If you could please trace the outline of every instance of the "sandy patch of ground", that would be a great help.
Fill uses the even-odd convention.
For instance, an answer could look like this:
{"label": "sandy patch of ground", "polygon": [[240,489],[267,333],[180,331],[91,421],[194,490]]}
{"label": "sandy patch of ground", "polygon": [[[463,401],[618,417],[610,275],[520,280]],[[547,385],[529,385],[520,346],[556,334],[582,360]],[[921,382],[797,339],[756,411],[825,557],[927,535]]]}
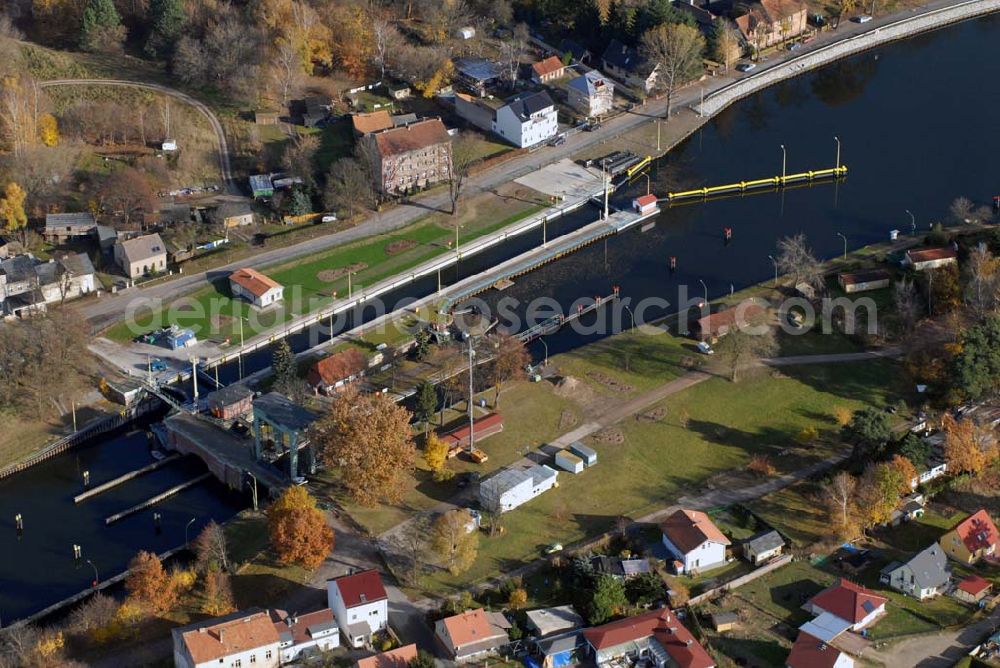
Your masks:
{"label": "sandy patch of ground", "polygon": [[605,445],[620,445],[625,443],[625,436],[617,427],[608,427],[598,432],[594,435],[594,439],[599,443]]}
{"label": "sandy patch of ground", "polygon": [[599,371],[588,371],[587,376],[596,382],[616,392],[628,393],[634,391],[634,386],[620,381]]}
{"label": "sandy patch of ground", "polygon": [[384,250],[387,255],[395,255],[401,253],[414,247],[418,244],[416,241],[409,239],[399,239],[401,240],[393,241],[385,246]]}
{"label": "sandy patch of ground", "polygon": [[356,272],[367,268],[367,263],[355,263],[344,267],[333,269],[323,270],[317,273],[317,279],[323,282],[333,282],[345,276],[350,272]]}

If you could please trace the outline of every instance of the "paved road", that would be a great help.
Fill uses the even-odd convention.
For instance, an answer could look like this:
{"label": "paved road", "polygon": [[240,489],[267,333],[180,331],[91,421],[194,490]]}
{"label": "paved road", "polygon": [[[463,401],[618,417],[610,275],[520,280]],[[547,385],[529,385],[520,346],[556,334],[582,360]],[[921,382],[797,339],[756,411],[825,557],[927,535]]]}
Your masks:
{"label": "paved road", "polygon": [[215,114],[206,105],[190,95],[172,88],[156,84],[116,79],[60,79],[40,82],[39,86],[43,88],[66,86],[107,86],[136,88],[158,92],[180,101],[193,107],[207,119],[215,133],[219,158],[221,178],[231,192],[238,193],[238,188],[233,180],[228,145],[223,128]]}
{"label": "paved road", "polygon": [[863,658],[870,661],[879,662],[890,668],[947,668],[953,665],[1000,626],[1000,607],[985,618],[975,623],[959,629],[905,638],[895,642],[889,648],[868,650]]}

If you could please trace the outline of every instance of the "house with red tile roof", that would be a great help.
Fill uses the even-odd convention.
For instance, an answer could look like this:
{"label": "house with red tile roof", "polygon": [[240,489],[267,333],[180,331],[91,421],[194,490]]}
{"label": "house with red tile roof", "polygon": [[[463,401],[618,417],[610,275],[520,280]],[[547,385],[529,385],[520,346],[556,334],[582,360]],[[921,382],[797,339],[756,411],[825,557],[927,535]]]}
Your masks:
{"label": "house with red tile roof", "polygon": [[624,658],[633,659],[643,658],[651,661],[656,668],[667,666],[682,668],[714,668],[715,663],[713,659],[669,608],[661,608],[643,614],[588,629],[582,632],[590,654],[598,666],[605,666]]}
{"label": "house with red tile roof", "polygon": [[957,253],[953,248],[947,247],[934,248],[906,251],[903,261],[903,265],[911,267],[917,271],[921,271],[929,269],[934,269],[945,265],[957,263]]}
{"label": "house with red tile roof", "polygon": [[281,640],[269,613],[259,608],[248,610],[178,628],[172,630],[174,665],[178,668],[200,668],[239,665],[258,668],[277,668],[280,664],[279,648]]}
{"label": "house with red tile roof", "polygon": [[532,64],[531,80],[537,84],[541,84],[556,80],[564,75],[566,67],[558,56],[553,55],[541,61]]}
{"label": "house with red tile roof", "polygon": [[510,641],[507,630],[511,625],[501,613],[489,613],[480,608],[439,620],[435,624],[435,636],[450,656],[457,662],[466,662],[480,659],[482,657],[495,652]]}
{"label": "house with red tile roof", "polygon": [[669,516],[661,525],[663,544],[675,560],[674,569],[678,574],[682,573],[703,572],[724,565],[726,561],[726,547],[730,545],[730,541],[714,524],[705,512],[693,510],[681,509]]}
{"label": "house with red tile roof", "polygon": [[974,604],[978,603],[990,593],[992,586],[991,582],[977,575],[973,574],[961,581],[956,587],[953,595],[960,600]]}
{"label": "house with red tile roof", "polygon": [[827,642],[840,633],[847,630],[859,631],[875,622],[881,615],[885,614],[886,597],[877,594],[873,591],[840,577],[834,584],[811,598],[802,608],[818,617],[801,628],[808,630],[811,625],[829,629],[838,627],[830,638],[820,633],[813,634]]}
{"label": "house with red tile roof", "polygon": [[351,384],[363,377],[368,367],[368,360],[364,353],[356,348],[348,348],[320,360],[311,366],[307,373],[306,380],[316,393],[329,396],[337,394],[347,388]]}
{"label": "house with red tile roof", "polygon": [[388,597],[379,572],[373,569],[332,579],[327,581],[328,604],[349,647],[359,648],[371,643],[372,636],[385,630],[388,625]]}
{"label": "house with red tile roof", "polygon": [[853,668],[855,664],[854,660],[847,654],[832,646],[828,643],[806,632],[800,631],[798,636],[786,661],[786,668]]}
{"label": "house with red tile roof", "polygon": [[279,637],[279,645],[280,657],[283,664],[295,661],[304,655],[308,656],[314,652],[324,652],[339,647],[340,634],[332,611],[328,607],[308,613],[291,615],[284,610],[270,610],[270,616]]}
{"label": "house with red tile roof", "polygon": [[951,530],[943,535],[939,541],[942,548],[949,557],[958,562],[969,565],[977,563],[983,559],[992,560],[996,558],[997,551],[998,533],[997,528],[985,509],[981,509],[963,520]]}
{"label": "house with red tile roof", "polygon": [[355,663],[355,668],[407,668],[411,662],[417,658],[418,652],[416,644],[410,644],[398,648],[368,657],[360,659]]}
{"label": "house with red tile roof", "polygon": [[241,268],[231,274],[229,278],[232,296],[236,298],[243,298],[257,308],[263,308],[271,305],[283,299],[283,286],[279,283],[252,268]]}

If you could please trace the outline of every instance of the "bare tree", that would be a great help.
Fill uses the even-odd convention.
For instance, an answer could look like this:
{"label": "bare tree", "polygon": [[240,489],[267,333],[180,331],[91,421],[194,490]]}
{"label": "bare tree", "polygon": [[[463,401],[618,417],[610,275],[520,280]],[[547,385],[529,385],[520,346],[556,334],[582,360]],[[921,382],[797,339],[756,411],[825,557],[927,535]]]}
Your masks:
{"label": "bare tree", "polygon": [[915,325],[919,316],[920,308],[918,296],[914,283],[908,279],[904,279],[896,282],[893,286],[893,302],[902,328],[904,332],[911,331]]}
{"label": "bare tree", "polygon": [[302,78],[301,56],[291,43],[284,39],[280,39],[273,57],[273,76],[281,95],[282,104],[287,106],[292,94],[298,87]]}
{"label": "bare tree", "polygon": [[965,300],[975,316],[981,320],[996,309],[1000,286],[1000,261],[994,257],[985,243],[980,243],[970,254],[964,268],[966,275]]}
{"label": "bare tree", "polygon": [[372,57],[374,64],[379,68],[381,80],[385,78],[389,52],[400,45],[402,38],[395,26],[383,15],[377,15],[371,19],[370,25],[372,38]]}
{"label": "bare tree", "polygon": [[319,148],[319,140],[317,134],[308,134],[296,133],[288,142],[282,156],[281,165],[283,169],[300,177],[306,187],[315,187],[316,183],[314,165],[315,156]]}
{"label": "bare tree", "polygon": [[524,23],[519,23],[514,29],[510,38],[502,42],[500,46],[500,59],[503,69],[503,78],[511,88],[515,86],[520,65],[520,57],[526,46],[528,35],[528,29]]}
{"label": "bare tree", "polygon": [[474,150],[475,138],[463,135],[452,143],[452,151],[448,182],[451,205],[451,216],[458,213],[458,202],[464,185],[472,166],[478,162]]}
{"label": "bare tree", "polygon": [[[774,330],[766,321],[766,313],[746,308],[744,313],[737,314],[734,324],[715,346],[715,360],[728,370],[731,382],[737,382],[742,369],[763,358],[773,355],[778,348]],[[738,305],[735,309],[742,309]]]}
{"label": "bare tree", "polygon": [[949,210],[950,215],[954,222],[959,223],[964,223],[971,222],[971,215],[975,206],[972,201],[965,197],[957,197],[951,204]]}
{"label": "bare tree", "polygon": [[821,288],[823,284],[822,272],[820,264],[808,246],[804,234],[799,233],[790,237],[786,237],[780,240],[777,245],[778,253],[776,259],[779,270],[785,274],[791,274],[795,285],[801,282],[805,282],[817,288]]}
{"label": "bare tree", "polygon": [[741,54],[741,39],[738,30],[733,26],[731,22],[725,19],[719,19],[714,29],[714,46],[715,58],[724,65],[726,73],[730,68],[739,58]]}
{"label": "bare tree", "polygon": [[832,478],[822,489],[822,493],[834,512],[839,514],[839,523],[844,534],[849,533],[851,525],[850,513],[855,500],[855,493],[857,486],[857,479],[846,471],[841,471]]}
{"label": "bare tree", "polygon": [[330,210],[345,213],[348,218],[352,217],[365,208],[371,206],[373,201],[373,186],[367,170],[357,158],[345,157],[333,162],[327,175],[326,186],[324,190],[324,203]]}
{"label": "bare tree", "polygon": [[683,24],[663,24],[642,35],[642,51],[647,60],[659,66],[656,78],[656,85],[667,93],[666,118],[671,118],[673,96],[677,88],[693,79],[701,72],[703,55],[705,50],[705,40],[697,29]]}

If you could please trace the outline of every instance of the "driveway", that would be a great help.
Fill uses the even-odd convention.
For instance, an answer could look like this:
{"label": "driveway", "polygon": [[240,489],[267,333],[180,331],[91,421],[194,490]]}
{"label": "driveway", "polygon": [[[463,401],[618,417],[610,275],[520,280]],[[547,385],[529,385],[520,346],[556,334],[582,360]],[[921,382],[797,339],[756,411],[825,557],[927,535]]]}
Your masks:
{"label": "driveway", "polygon": [[869,650],[865,658],[872,661],[881,663],[890,668],[947,668],[951,666],[997,629],[1000,624],[1000,608],[996,608],[988,617],[961,629],[905,638],[894,642],[890,647]]}

